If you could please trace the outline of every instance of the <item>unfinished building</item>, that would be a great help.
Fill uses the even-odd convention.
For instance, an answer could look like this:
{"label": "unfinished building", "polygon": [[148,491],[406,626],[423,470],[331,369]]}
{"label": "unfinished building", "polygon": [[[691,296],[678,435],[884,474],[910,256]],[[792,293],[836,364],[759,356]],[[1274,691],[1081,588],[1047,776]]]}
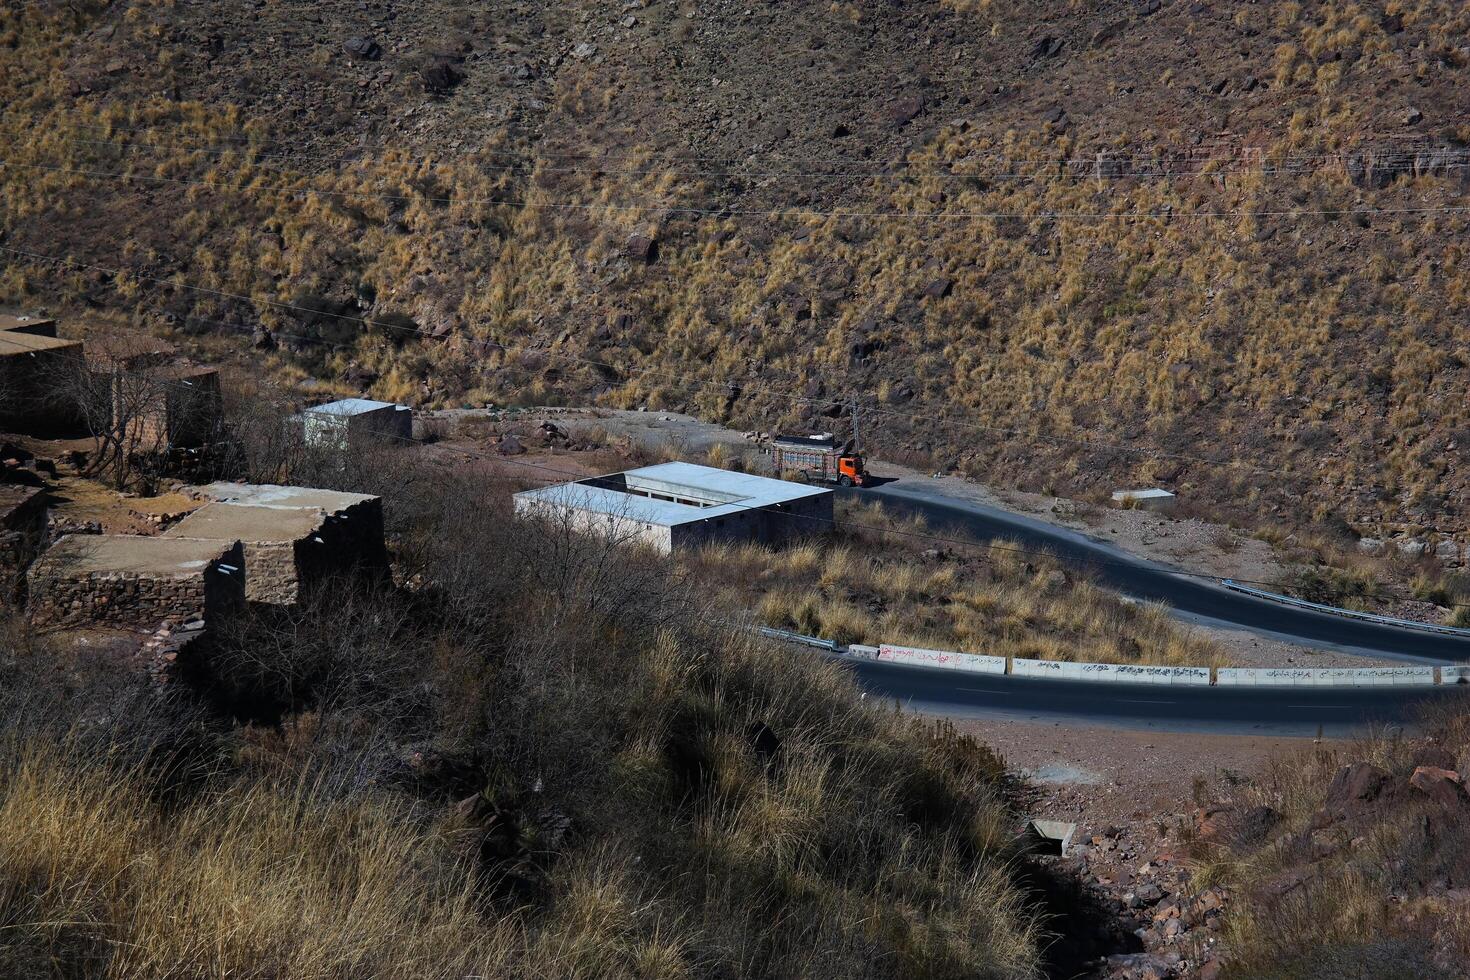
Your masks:
{"label": "unfinished building", "polygon": [[0,430],[37,435],[50,435],[75,425],[76,413],[68,398],[67,381],[82,364],[82,344],[78,341],[14,330],[0,332]]}
{"label": "unfinished building", "polygon": [[114,387],[114,418],[138,429],[130,438],[131,443],[142,446],[192,448],[207,444],[218,430],[223,416],[223,404],[218,373],[215,368],[186,364],[172,364],[147,368],[120,379]]}
{"label": "unfinished building", "polygon": [[13,332],[53,338],[57,337],[57,321],[53,318],[24,314],[0,314],[0,332]]}
{"label": "unfinished building", "polygon": [[302,413],[303,437],[308,448],[339,450],[371,441],[402,444],[412,439],[412,410],[406,406],[360,398],[349,398],[311,408]]}
{"label": "unfinished building", "polygon": [[245,606],[242,547],[238,541],[111,535],[66,535],[33,564],[28,575],[30,613],[37,624],[77,626],[100,623],[112,626],[150,629],[165,620],[184,621],[201,618],[207,623],[217,623],[239,612]]}
{"label": "unfinished building", "polygon": [[242,541],[243,548],[245,595],[250,602],[274,605],[293,605],[330,580],[379,581],[388,575],[388,560],[380,497],[308,488],[228,483],[219,483],[191,490],[192,495],[211,501],[166,531],[165,537]]}
{"label": "unfinished building", "polygon": [[671,462],[516,494],[514,500],[518,514],[567,520],[577,530],[600,533],[616,539],[641,542],[665,553],[719,540],[743,540],[773,543],[823,532],[832,527],[834,494],[831,490],[683,462]]}

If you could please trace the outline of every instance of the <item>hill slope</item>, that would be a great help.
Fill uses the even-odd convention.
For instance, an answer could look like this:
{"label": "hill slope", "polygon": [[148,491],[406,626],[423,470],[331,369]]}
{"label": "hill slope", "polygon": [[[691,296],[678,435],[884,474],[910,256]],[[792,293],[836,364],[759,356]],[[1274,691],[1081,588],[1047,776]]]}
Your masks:
{"label": "hill slope", "polygon": [[585,400],[681,407],[744,425],[831,424],[851,396],[866,406],[876,449],[1083,496],[1137,481],[1162,481],[1227,510],[1270,511],[1383,533],[1463,532],[1470,477],[1457,454],[1469,442],[1466,230],[1470,12],[1450,1],[1302,4],[1039,2],[1022,15],[981,0],[798,3],[240,4],[136,1],[0,13],[8,164],[2,172],[4,247],[91,263],[85,270],[5,252],[0,302],[81,303],[171,314],[178,329],[272,349],[282,365],[414,402]]}

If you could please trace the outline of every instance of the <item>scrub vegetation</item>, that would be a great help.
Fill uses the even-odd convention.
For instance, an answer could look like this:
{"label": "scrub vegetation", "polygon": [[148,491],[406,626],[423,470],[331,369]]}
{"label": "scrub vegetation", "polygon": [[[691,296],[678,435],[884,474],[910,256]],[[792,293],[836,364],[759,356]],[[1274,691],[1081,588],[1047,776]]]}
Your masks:
{"label": "scrub vegetation", "polygon": [[[400,12],[378,63],[345,55],[342,39],[369,30],[352,4],[323,3],[309,22],[284,5],[220,10],[159,1],[10,5],[0,15],[7,167],[0,176],[6,244],[123,272],[5,257],[0,303],[119,305],[192,334],[259,342],[275,367],[422,404],[587,402],[681,408],[748,427],[825,426],[851,394],[868,408],[874,450],[988,479],[1091,498],[1118,486],[1160,483],[1242,522],[1328,523],[1375,535],[1455,533],[1463,524],[1470,359],[1457,317],[1470,291],[1464,213],[1464,5],[1443,0],[1204,6],[1176,3],[1129,15],[1059,0],[1024,10],[977,2],[823,5],[809,13],[660,4],[631,18],[603,3],[467,5],[446,19],[427,7]],[[463,84],[426,93],[420,67],[450,64]]]}
{"label": "scrub vegetation", "polygon": [[1207,666],[1225,664],[1227,659],[1215,644],[1174,621],[1163,606],[1130,604],[1085,579],[1078,580],[1047,556],[1021,552],[1013,542],[967,544],[955,532],[891,515],[879,505],[841,501],[837,518],[845,523],[840,534],[818,537],[795,547],[777,548],[751,543],[709,545],[683,560],[695,581],[719,585],[732,605],[752,609],[763,624],[850,643],[891,643],[983,654],[1069,661]]}
{"label": "scrub vegetation", "polygon": [[1470,944],[1470,922],[1465,909],[1465,808],[1470,801],[1456,775],[1465,770],[1470,721],[1463,711],[1436,709],[1418,734],[1384,733],[1355,742],[1327,743],[1277,758],[1261,778],[1222,785],[1223,798],[1201,812],[1210,831],[1190,844],[1196,856],[1195,883],[1228,885],[1235,897],[1222,940],[1231,955],[1225,978],[1303,978],[1361,976],[1422,980],[1460,976]]}
{"label": "scrub vegetation", "polygon": [[866,703],[840,667],[718,627],[730,611],[701,597],[668,559],[511,515],[501,485],[487,486],[433,464],[365,457],[312,480],[386,495],[399,588],[358,595],[336,589],[291,612],[255,612],[185,654],[157,680],[121,641],[37,635],[10,618],[0,662],[0,976],[142,978],[181,974],[271,978],[445,977],[1035,977],[1044,968],[1045,924],[1016,854],[1003,762],[968,736]]}

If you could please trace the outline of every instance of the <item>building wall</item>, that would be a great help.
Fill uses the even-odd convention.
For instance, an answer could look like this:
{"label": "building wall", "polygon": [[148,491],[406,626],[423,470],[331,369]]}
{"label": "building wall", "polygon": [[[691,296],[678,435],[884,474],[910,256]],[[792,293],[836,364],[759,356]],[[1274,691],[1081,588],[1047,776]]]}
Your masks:
{"label": "building wall", "polygon": [[594,534],[623,543],[641,543],[665,554],[670,553],[674,545],[673,528],[618,516],[539,500],[517,497],[514,502],[517,515],[534,519],[553,521],[567,521],[571,529],[579,533]]}
{"label": "building wall", "polygon": [[680,549],[693,548],[712,541],[755,541],[772,545],[824,533],[832,529],[834,494],[824,493],[774,506],[740,510],[724,516],[686,523],[673,528],[672,546]]}
{"label": "building wall", "polygon": [[316,533],[293,544],[293,559],[298,582],[298,601],[312,590],[335,585],[367,585],[387,581],[391,578],[390,562],[386,544],[381,499],[374,498],[357,504],[340,513],[328,516]]}
{"label": "building wall", "polygon": [[[31,615],[36,624],[75,626],[103,622],[110,626],[125,626],[152,629],[165,620],[180,621],[202,616],[207,623],[217,623],[238,613],[245,604],[243,549],[238,543],[196,575],[154,575],[132,572],[103,572],[69,573],[64,566],[51,567],[43,561],[34,566],[29,578]],[[233,566],[234,572],[226,572],[221,565]]]}
{"label": "building wall", "polygon": [[703,520],[696,520],[672,526],[650,524],[625,517],[527,498],[515,498],[516,513],[568,520],[575,531],[593,533],[628,542],[639,541],[664,553],[693,548],[716,541],[752,541],[775,544],[823,533],[832,529],[834,494],[825,493],[782,504],[780,508],[750,508]]}
{"label": "building wall", "polygon": [[248,602],[279,605],[293,605],[299,600],[300,578],[298,571],[297,552],[302,542],[248,542],[244,544],[245,596]]}
{"label": "building wall", "polygon": [[79,411],[65,390],[63,381],[71,370],[80,370],[83,350],[79,344],[70,347],[39,350],[18,356],[0,356],[0,431],[46,436],[69,434],[78,423]]}
{"label": "building wall", "polygon": [[38,489],[0,516],[0,592],[4,592],[0,598],[13,598],[24,579],[25,571],[40,553],[46,541],[47,527],[47,511],[44,492]]}
{"label": "building wall", "polygon": [[303,415],[305,440],[309,447],[328,449],[347,449],[356,439],[408,441],[412,438],[412,412],[395,406],[387,407],[350,416],[332,416],[307,412]]}

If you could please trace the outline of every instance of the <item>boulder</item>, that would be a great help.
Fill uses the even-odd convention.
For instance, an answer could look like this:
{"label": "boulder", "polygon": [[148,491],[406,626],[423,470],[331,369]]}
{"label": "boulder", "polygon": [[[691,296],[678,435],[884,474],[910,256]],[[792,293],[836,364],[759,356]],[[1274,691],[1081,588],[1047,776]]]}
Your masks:
{"label": "boulder", "polygon": [[1032,60],[1053,57],[1060,53],[1065,43],[1062,39],[1050,36],[1046,36],[1037,40],[1031,51]]}
{"label": "boulder", "polygon": [[596,46],[588,42],[582,42],[575,46],[570,54],[578,60],[585,60],[594,56],[597,52]]}
{"label": "boulder", "polygon": [[1381,795],[1389,780],[1387,772],[1367,762],[1355,762],[1339,769],[1332,779],[1327,792],[1326,805],[1328,810],[1339,813],[1351,810],[1363,803],[1373,801]]}
{"label": "boulder", "polygon": [[888,114],[890,121],[896,126],[903,126],[922,113],[925,107],[923,96],[915,95],[901,99],[890,107]]}
{"label": "boulder", "polygon": [[1415,751],[1412,757],[1412,764],[1415,768],[1428,767],[1452,771],[1457,770],[1458,762],[1454,752],[1442,745],[1426,745]]}
{"label": "boulder", "polygon": [[342,46],[345,52],[352,56],[363,60],[374,61],[378,60],[382,54],[382,48],[375,40],[365,37],[352,37],[345,41]]}
{"label": "boulder", "polygon": [[422,72],[422,80],[425,91],[432,94],[446,94],[465,79],[464,71],[447,62],[440,61],[426,66]]}
{"label": "boulder", "polygon": [[1401,539],[1395,542],[1397,548],[1402,555],[1408,558],[1417,558],[1422,556],[1426,550],[1426,545],[1424,541],[1414,538],[1409,538],[1405,539]]}
{"label": "boulder", "polygon": [[1458,544],[1454,540],[1444,539],[1435,544],[1434,553],[1435,558],[1446,564],[1453,564],[1458,562],[1460,557]]}
{"label": "boulder", "polygon": [[627,239],[625,250],[628,257],[633,260],[645,264],[650,264],[656,259],[657,251],[656,239],[651,236],[642,234],[634,234]]}
{"label": "boulder", "polygon": [[1204,842],[1226,845],[1255,844],[1262,840],[1281,820],[1280,814],[1269,806],[1260,805],[1240,809],[1230,806],[1220,806],[1195,810],[1194,825],[1196,838]]}
{"label": "boulder", "polygon": [[1064,131],[1070,123],[1070,119],[1064,109],[1060,107],[1053,107],[1045,112],[1041,118],[1043,123],[1051,126],[1054,131],[1059,132]]}
{"label": "boulder", "polygon": [[1470,796],[1461,783],[1459,774],[1454,771],[1431,766],[1418,766],[1409,779],[1410,786],[1442,807],[1451,808],[1460,808],[1470,801]]}
{"label": "boulder", "polygon": [[949,296],[952,291],[953,283],[951,279],[941,277],[930,282],[923,291],[923,296],[932,300],[938,300]]}
{"label": "boulder", "polygon": [[1370,537],[1363,537],[1357,543],[1357,548],[1360,553],[1371,555],[1376,555],[1381,553],[1384,548],[1384,543],[1381,539]]}

